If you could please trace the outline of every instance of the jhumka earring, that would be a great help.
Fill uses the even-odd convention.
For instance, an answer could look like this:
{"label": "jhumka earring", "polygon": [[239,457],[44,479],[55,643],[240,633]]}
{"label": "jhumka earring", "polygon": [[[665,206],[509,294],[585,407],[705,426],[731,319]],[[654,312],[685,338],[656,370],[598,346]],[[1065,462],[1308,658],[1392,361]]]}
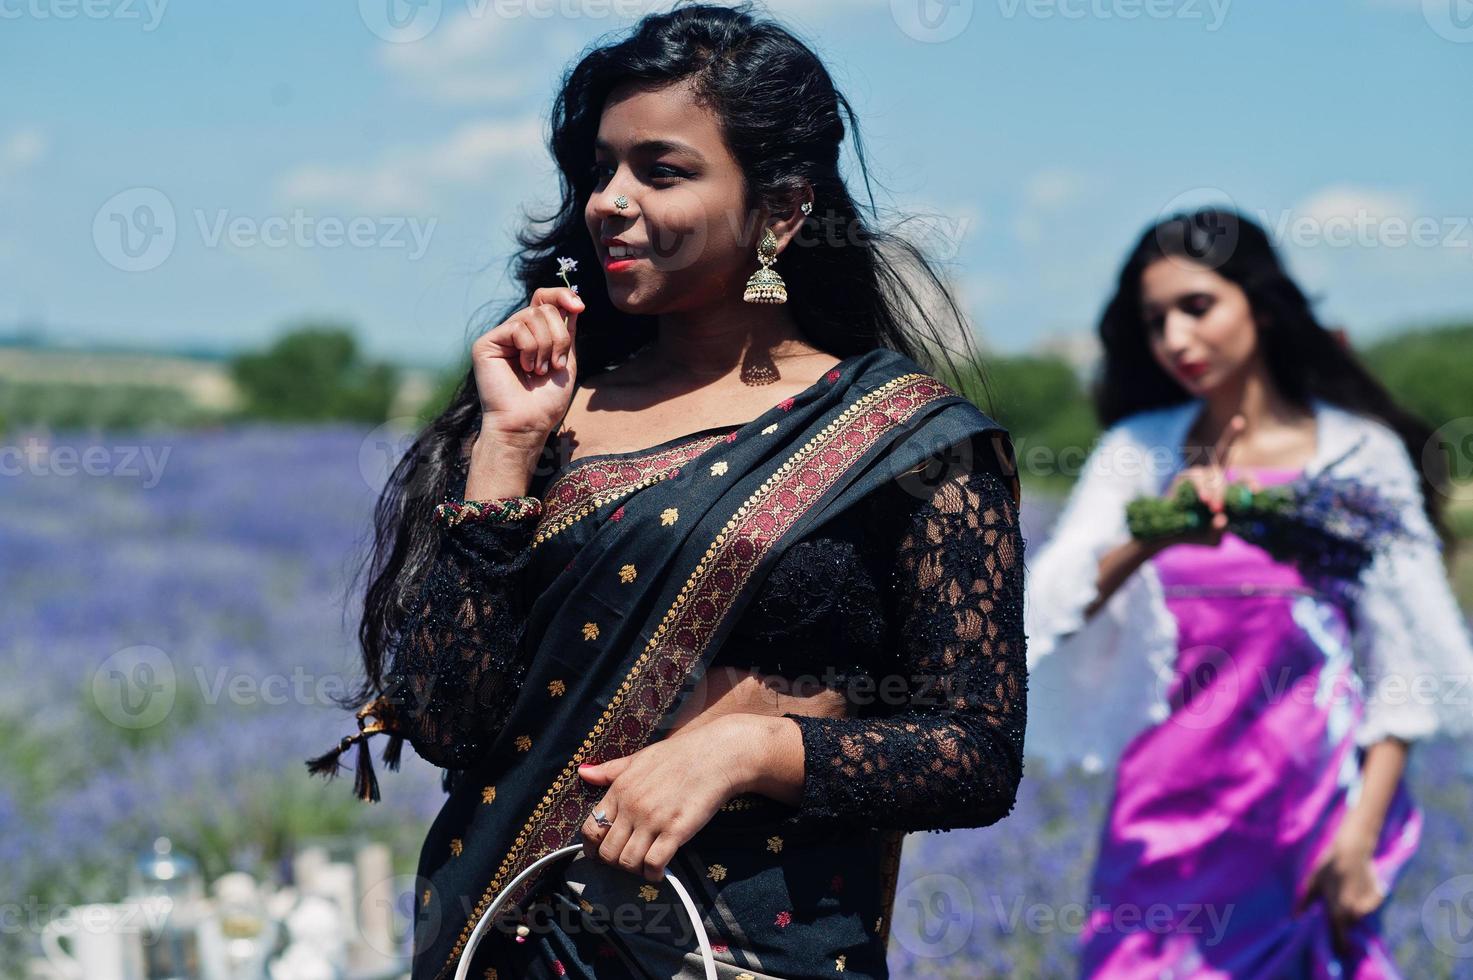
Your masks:
{"label": "jhumka earring", "polygon": [[[745,302],[763,304],[783,304],[788,300],[786,284],[781,275],[771,268],[777,255],[777,240],[771,229],[767,227],[758,246],[758,257],[761,267],[751,275],[746,285],[743,298]],[[813,204],[805,201],[800,207],[805,216],[812,213]]]}
{"label": "jhumka earring", "polygon": [[788,301],[786,285],[780,274],[771,268],[777,253],[777,240],[771,229],[764,229],[763,236],[758,246],[758,257],[761,267],[751,275],[746,285],[743,298],[747,303],[770,304],[780,304]]}

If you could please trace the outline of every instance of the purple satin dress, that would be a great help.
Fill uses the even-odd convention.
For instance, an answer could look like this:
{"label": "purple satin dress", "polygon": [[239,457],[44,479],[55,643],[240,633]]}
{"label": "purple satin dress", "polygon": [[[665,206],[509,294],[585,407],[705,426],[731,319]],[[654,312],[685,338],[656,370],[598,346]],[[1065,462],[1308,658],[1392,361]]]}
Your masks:
{"label": "purple satin dress", "polygon": [[[1361,757],[1354,736],[1365,707],[1350,651],[1348,610],[1307,587],[1297,569],[1228,532],[1218,547],[1175,544],[1152,559],[1179,630],[1178,660],[1163,692],[1167,713],[1130,742],[1119,760],[1112,803],[1101,840],[1081,942],[1081,975],[1090,978],[1399,978],[1380,933],[1380,910],[1355,925],[1348,958],[1337,956],[1324,903],[1318,899],[1298,917],[1293,911],[1311,869],[1359,792]],[[1401,784],[1396,792],[1373,857],[1376,874],[1386,894],[1420,839],[1421,813]],[[1263,485],[1291,480],[1299,470],[1256,469]]]}

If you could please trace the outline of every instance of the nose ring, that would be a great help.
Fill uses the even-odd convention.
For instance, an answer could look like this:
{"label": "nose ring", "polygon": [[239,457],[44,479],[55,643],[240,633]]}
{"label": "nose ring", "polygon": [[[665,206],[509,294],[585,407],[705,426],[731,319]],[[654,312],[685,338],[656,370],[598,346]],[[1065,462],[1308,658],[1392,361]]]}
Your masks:
{"label": "nose ring", "polygon": [[627,197],[623,195],[619,195],[615,200],[614,203],[617,209],[622,210],[626,209],[629,205]]}

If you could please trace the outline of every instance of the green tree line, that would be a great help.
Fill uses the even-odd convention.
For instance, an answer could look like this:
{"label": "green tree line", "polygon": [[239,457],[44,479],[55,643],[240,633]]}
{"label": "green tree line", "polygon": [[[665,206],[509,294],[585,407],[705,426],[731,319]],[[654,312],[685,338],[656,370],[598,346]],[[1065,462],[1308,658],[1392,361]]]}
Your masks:
{"label": "green tree line", "polygon": [[[180,392],[121,386],[0,382],[0,432],[9,424],[39,424],[57,428],[89,426],[111,429],[151,424],[182,425],[249,420],[289,423],[340,421],[376,424],[387,419],[403,376],[393,364],[366,357],[348,324],[307,322],[286,331],[263,349],[239,354],[229,361],[228,370],[241,395],[241,407],[230,413],[205,413],[192,408]],[[985,388],[966,378],[962,390],[989,394],[983,406],[1012,431],[1020,447],[1046,447],[1054,451],[1087,450],[1099,433],[1085,382],[1062,358],[1050,355],[985,356],[982,366]],[[1359,355],[1400,401],[1435,427],[1453,419],[1473,417],[1473,325],[1472,321],[1403,332],[1365,346]],[[469,366],[463,360],[441,373],[419,413],[427,419],[444,407]]]}

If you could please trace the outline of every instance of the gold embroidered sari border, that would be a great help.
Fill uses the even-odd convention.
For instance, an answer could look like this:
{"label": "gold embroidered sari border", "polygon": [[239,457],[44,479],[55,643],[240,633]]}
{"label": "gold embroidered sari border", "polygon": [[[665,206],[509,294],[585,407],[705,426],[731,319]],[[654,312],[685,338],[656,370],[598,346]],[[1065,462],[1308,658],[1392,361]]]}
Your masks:
{"label": "gold embroidered sari border", "polygon": [[557,476],[543,493],[544,511],[531,543],[534,548],[576,524],[606,504],[667,478],[681,465],[697,458],[713,446],[728,439],[727,433],[700,437],[692,441],[644,455],[588,463]]}

